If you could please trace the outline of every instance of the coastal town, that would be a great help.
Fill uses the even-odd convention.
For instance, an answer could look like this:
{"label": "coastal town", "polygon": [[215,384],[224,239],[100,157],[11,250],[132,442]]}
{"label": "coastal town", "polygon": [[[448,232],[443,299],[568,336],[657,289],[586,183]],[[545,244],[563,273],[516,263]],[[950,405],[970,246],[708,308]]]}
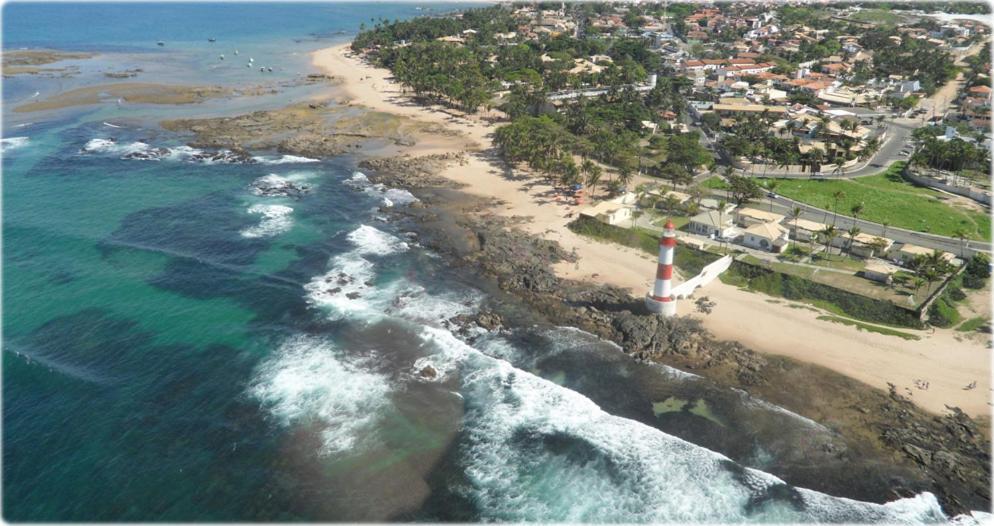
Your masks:
{"label": "coastal town", "polygon": [[[720,278],[723,283],[817,311],[820,321],[911,343],[940,332],[957,341],[989,341],[990,211],[990,33],[981,4],[944,4],[950,13],[934,13],[912,3],[888,10],[873,4],[728,3],[715,5],[660,3],[575,4],[544,2],[503,4],[447,16],[378,24],[359,34],[350,47],[371,63],[388,68],[403,92],[425,103],[448,107],[491,128],[494,148],[523,177],[540,180],[572,233],[653,256],[665,222],[675,223],[680,246],[674,266],[687,280],[705,264],[730,255],[735,262]],[[921,397],[927,380],[916,378],[907,392]],[[644,290],[651,289],[651,273],[642,279]],[[971,378],[959,388],[976,389]]]}
{"label": "coastal town", "polygon": [[3,518],[11,522],[122,521],[504,522],[986,524],[991,523],[992,330],[991,5],[972,1],[499,1],[460,5],[438,2],[174,3],[13,3],[5,11],[3,52],[4,296],[4,416]]}

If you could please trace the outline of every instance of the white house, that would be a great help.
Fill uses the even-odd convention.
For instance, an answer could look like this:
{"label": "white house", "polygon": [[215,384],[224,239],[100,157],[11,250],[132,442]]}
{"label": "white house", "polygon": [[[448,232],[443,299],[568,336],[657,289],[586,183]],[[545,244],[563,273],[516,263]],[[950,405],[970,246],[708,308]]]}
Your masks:
{"label": "white house", "polygon": [[797,241],[809,241],[819,232],[825,229],[827,226],[821,223],[800,218],[793,220],[788,219],[784,224],[789,227],[793,239]]}
{"label": "white house", "polygon": [[742,245],[757,249],[776,253],[780,253],[786,248],[789,238],[787,229],[776,223],[770,222],[755,224],[746,228],[740,241]]}
{"label": "white house", "polygon": [[894,270],[891,266],[881,263],[871,262],[866,265],[862,271],[862,276],[868,280],[875,281],[886,284],[890,284],[893,278]]}
{"label": "white house", "polygon": [[737,223],[744,227],[748,227],[756,224],[765,223],[779,223],[785,219],[785,216],[778,214],[752,208],[740,208],[735,211],[735,218]]}
{"label": "white house", "polygon": [[[891,258],[905,265],[918,256],[929,256],[934,250],[911,244],[906,243],[889,253]],[[948,252],[942,252],[942,258],[951,263],[955,256]]]}
{"label": "white house", "polygon": [[[890,249],[894,242],[889,239],[865,233],[858,234],[851,240],[852,244],[850,249],[850,238],[845,231],[840,231],[839,235],[832,241],[832,245],[841,249],[845,248],[849,248],[852,254],[866,258],[883,255]],[[878,242],[880,245],[879,249],[877,246]],[[883,240],[879,242],[876,240]]]}
{"label": "white house", "polygon": [[627,194],[620,197],[607,201],[602,202],[596,205],[580,211],[580,215],[590,217],[611,225],[617,225],[632,219],[632,208],[629,203],[630,199]]}
{"label": "white house", "polygon": [[737,231],[734,226],[732,219],[732,215],[726,212],[721,214],[716,210],[707,210],[690,218],[687,228],[689,232],[696,234],[714,238],[730,238],[734,236]]}

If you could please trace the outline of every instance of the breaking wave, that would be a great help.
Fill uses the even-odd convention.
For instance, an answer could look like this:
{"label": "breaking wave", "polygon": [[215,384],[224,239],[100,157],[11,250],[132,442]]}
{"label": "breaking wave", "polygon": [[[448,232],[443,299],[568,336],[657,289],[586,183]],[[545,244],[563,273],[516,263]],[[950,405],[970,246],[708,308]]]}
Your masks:
{"label": "breaking wave", "polygon": [[143,141],[136,141],[125,143],[119,143],[115,139],[95,138],[88,141],[79,151],[83,154],[112,154],[119,155],[122,159],[152,161],[183,161],[210,165],[215,164],[248,164],[257,163],[256,159],[245,154],[229,150],[205,151],[185,145],[170,147],[155,147]]}
{"label": "breaking wave", "polygon": [[882,505],[854,501],[789,486],[770,474],[739,466],[725,457],[637,422],[607,414],[586,397],[483,354],[443,329],[423,328],[421,336],[438,350],[432,366],[441,371],[459,370],[466,407],[460,463],[468,483],[455,491],[478,505],[483,521],[625,522],[866,522],[913,523],[945,520],[935,496],[928,493]]}
{"label": "breaking wave", "polygon": [[248,390],[282,426],[309,424],[319,430],[322,445],[320,453],[330,455],[359,451],[375,442],[377,424],[385,409],[389,407],[390,382],[388,376],[371,370],[375,356],[357,356],[343,351],[328,341],[311,337],[297,337],[284,342],[273,356],[260,366]]}
{"label": "breaking wave", "polygon": [[255,156],[251,158],[261,164],[273,165],[286,164],[292,164],[313,163],[320,162],[320,160],[300,156],[288,155],[284,155],[280,156]]}
{"label": "breaking wave", "polygon": [[408,250],[408,245],[398,238],[367,225],[362,225],[348,234],[347,238],[355,249],[333,257],[330,262],[330,269],[326,274],[315,277],[304,287],[307,293],[308,301],[313,305],[330,309],[333,317],[339,319],[353,312],[367,313],[381,311],[386,296],[382,293],[372,293],[376,287],[374,263],[366,256],[384,256]]}
{"label": "breaking wave", "polygon": [[28,145],[30,141],[29,137],[10,137],[6,138],[0,139],[0,153],[6,153],[6,152],[22,148]]}
{"label": "breaking wave", "polygon": [[419,201],[415,196],[408,191],[401,189],[389,188],[382,184],[370,182],[367,176],[363,172],[355,171],[351,177],[342,183],[356,189],[361,190],[369,195],[380,198],[380,203],[382,207],[404,206]]}
{"label": "breaking wave", "polygon": [[242,230],[240,234],[246,238],[250,238],[271,237],[288,231],[293,226],[293,221],[291,215],[294,209],[285,205],[265,204],[257,204],[248,208],[247,213],[263,216],[259,224]]}
{"label": "breaking wave", "polygon": [[475,311],[482,298],[479,294],[467,292],[444,292],[431,294],[422,286],[402,278],[383,280],[378,277],[375,259],[408,251],[410,247],[408,243],[399,238],[368,225],[361,225],[346,236],[354,249],[330,258],[328,273],[314,277],[305,287],[308,301],[314,306],[328,310],[331,319],[341,319],[349,317],[370,321],[386,316],[394,316],[416,322],[440,326],[453,317]]}
{"label": "breaking wave", "polygon": [[152,147],[145,142],[137,141],[121,144],[112,139],[95,138],[88,141],[83,147],[81,153],[111,153],[124,155],[149,151]]}
{"label": "breaking wave", "polygon": [[[410,358],[409,373],[395,381],[440,382],[440,388],[455,389],[464,402],[464,414],[453,462],[462,482],[445,488],[475,506],[481,521],[604,522],[764,522],[925,523],[947,521],[935,496],[928,492],[882,505],[835,497],[790,485],[770,474],[742,466],[721,455],[641,423],[606,413],[587,397],[516,367],[501,358],[519,356],[514,344],[502,337],[481,338],[479,349],[460,340],[440,321],[477,308],[478,303],[457,294],[431,294],[415,283],[377,276],[377,259],[402,253],[410,249],[404,240],[365,224],[347,234],[352,249],[329,260],[330,271],[305,285],[310,303],[330,309],[331,316],[369,322],[389,315],[410,321],[420,356]],[[284,385],[266,390],[269,408],[287,423],[304,418],[326,422],[358,413],[353,425],[335,427],[335,435],[325,436],[326,451],[339,452],[358,446],[372,434],[388,405],[391,383],[364,358],[347,358],[333,349],[324,351],[319,366],[311,351],[280,352],[282,382],[267,381],[264,385]],[[594,343],[595,336],[568,327],[550,330],[551,352]],[[329,385],[343,392],[332,402]],[[352,384],[365,381],[362,392]],[[376,392],[376,402],[366,396]]]}

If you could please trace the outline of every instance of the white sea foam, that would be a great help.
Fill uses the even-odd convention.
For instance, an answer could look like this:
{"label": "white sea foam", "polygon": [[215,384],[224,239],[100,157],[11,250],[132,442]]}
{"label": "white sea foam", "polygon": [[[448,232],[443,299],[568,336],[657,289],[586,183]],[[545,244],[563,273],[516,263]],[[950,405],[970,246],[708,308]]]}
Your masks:
{"label": "white sea foam", "polygon": [[419,201],[416,197],[408,191],[399,189],[390,188],[383,191],[382,198],[384,202],[388,201],[392,204],[388,206],[404,206]]}
{"label": "white sea foam", "polygon": [[364,173],[357,171],[348,179],[342,182],[343,184],[361,190],[370,195],[381,198],[381,206],[386,207],[401,206],[405,206],[418,201],[416,197],[407,190],[389,188],[382,184],[372,184]]}
{"label": "white sea foam", "polygon": [[[224,149],[212,152],[208,152],[185,145],[170,147],[154,147],[142,141],[136,141],[128,143],[120,143],[113,139],[101,138],[95,138],[88,141],[79,152],[86,154],[116,154],[131,160],[158,161],[162,160],[191,162],[208,165],[258,162],[256,158],[249,158],[242,154]],[[297,160],[280,162],[306,162]],[[272,164],[280,164],[279,161]]]}
{"label": "white sea foam", "polygon": [[0,153],[6,152],[22,148],[28,145],[30,141],[29,137],[10,137],[0,139]]}
{"label": "white sea foam", "polygon": [[468,314],[477,311],[482,298],[479,294],[446,292],[429,294],[421,285],[409,284],[397,289],[396,293],[392,295],[390,304],[385,311],[390,314],[409,320],[437,326],[443,325],[445,321],[457,316]]}
{"label": "white sea foam", "polygon": [[150,150],[151,146],[145,142],[137,141],[121,144],[112,139],[95,138],[88,141],[81,150],[85,153],[111,153],[124,155],[128,154],[146,152]]}
{"label": "white sea foam", "polygon": [[320,430],[322,441],[321,453],[328,455],[359,451],[376,441],[376,425],[390,406],[389,397],[391,388],[388,376],[371,369],[375,356],[355,356],[345,352],[329,342],[316,338],[299,337],[287,340],[258,370],[248,390],[284,427],[299,424],[316,425]]}
{"label": "white sea foam", "polygon": [[261,164],[273,165],[286,164],[315,163],[320,162],[319,159],[314,159],[300,156],[288,155],[283,155],[279,156],[256,156],[252,158]]}
{"label": "white sea foam", "polygon": [[293,209],[289,206],[270,204],[257,204],[248,208],[247,213],[263,216],[259,224],[245,229],[240,232],[242,236],[248,238],[271,237],[288,231],[293,225],[292,215]]}
{"label": "white sea foam", "polygon": [[972,511],[972,512],[955,516],[950,521],[950,523],[960,526],[989,526],[994,525],[994,516],[990,513],[978,511]]}
{"label": "white sea foam", "polygon": [[452,317],[473,312],[477,309],[482,298],[480,294],[473,292],[446,292],[430,293],[422,286],[402,278],[386,281],[378,280],[376,258],[388,256],[409,250],[408,243],[395,236],[368,225],[361,225],[346,236],[354,248],[331,258],[328,272],[312,279],[305,287],[308,300],[312,305],[326,309],[332,319],[352,318],[367,321],[374,321],[385,316],[392,316],[434,326],[441,326]]}
{"label": "white sea foam", "polygon": [[305,287],[310,304],[328,309],[331,316],[337,320],[354,314],[366,316],[369,320],[383,314],[393,298],[397,296],[396,283],[387,290],[376,290],[375,280],[376,276],[374,263],[366,258],[370,256],[386,256],[408,250],[408,245],[398,238],[368,225],[361,225],[346,236],[354,247],[352,250],[335,256],[330,260],[330,270],[326,274],[313,278]]}
{"label": "white sea foam", "polygon": [[675,379],[684,380],[693,380],[702,378],[699,375],[692,373],[673,367],[664,364],[656,363],[650,364],[656,369],[660,370],[665,376]]}
{"label": "white sea foam", "polygon": [[367,176],[363,172],[355,171],[349,179],[343,181],[343,185],[344,184],[355,187],[364,187],[370,184]]}
{"label": "white sea foam", "polygon": [[366,225],[361,225],[347,235],[347,239],[356,246],[355,252],[361,255],[373,255],[382,256],[405,251],[409,248],[407,243],[392,235],[370,226]]}
{"label": "white sea foam", "polygon": [[831,431],[820,423],[798,414],[780,406],[759,398],[754,397],[744,390],[736,388],[731,389],[739,394],[743,403],[758,406],[764,409],[785,415],[812,428],[823,432],[830,433]]}
{"label": "white sea foam", "polygon": [[168,149],[169,153],[164,158],[171,160],[180,161],[187,160],[196,155],[203,153],[202,150],[185,145],[181,145]]}
{"label": "white sea foam", "polygon": [[[437,370],[459,370],[466,407],[461,464],[469,482],[461,491],[479,507],[484,521],[627,522],[803,522],[818,521],[910,523],[945,519],[934,496],[928,493],[882,505],[837,498],[804,489],[771,492],[772,487],[786,488],[782,481],[768,473],[737,467],[725,457],[634,421],[607,414],[586,397],[480,353],[443,329],[423,328],[422,338],[437,349],[432,364]],[[792,495],[793,504],[777,495]]]}

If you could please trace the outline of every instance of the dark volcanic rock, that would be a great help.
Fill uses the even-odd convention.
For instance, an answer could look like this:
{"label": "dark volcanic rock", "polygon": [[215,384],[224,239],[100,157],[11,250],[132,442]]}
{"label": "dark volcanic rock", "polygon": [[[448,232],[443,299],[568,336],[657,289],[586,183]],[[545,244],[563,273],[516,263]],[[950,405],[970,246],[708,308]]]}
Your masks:
{"label": "dark volcanic rock", "polygon": [[975,422],[958,408],[948,406],[949,413],[925,419],[917,417],[913,403],[899,394],[891,384],[889,400],[878,410],[893,417],[879,425],[881,436],[886,443],[901,452],[934,477],[936,493],[944,503],[944,508],[951,513],[990,508],[990,492],[988,482],[990,478],[990,443],[980,431]]}
{"label": "dark volcanic rock", "polygon": [[437,154],[415,157],[408,156],[368,159],[364,160],[359,163],[360,168],[376,172],[376,181],[388,186],[404,188],[447,187],[454,186],[452,182],[437,174],[450,162],[457,161],[461,163],[465,161],[465,155],[460,153],[449,153],[447,154]]}
{"label": "dark volcanic rock", "polygon": [[213,152],[199,152],[194,154],[190,157],[190,161],[208,164],[252,164],[257,162],[253,157],[244,150],[236,149],[230,150],[221,150]]}
{"label": "dark volcanic rock", "polygon": [[151,149],[127,153],[121,157],[122,159],[135,160],[158,160],[170,154],[170,150],[166,148],[151,148]]}
{"label": "dark volcanic rock", "polygon": [[267,197],[300,197],[310,191],[310,186],[303,184],[298,184],[273,174],[255,180],[251,184],[252,191],[257,195]]}

